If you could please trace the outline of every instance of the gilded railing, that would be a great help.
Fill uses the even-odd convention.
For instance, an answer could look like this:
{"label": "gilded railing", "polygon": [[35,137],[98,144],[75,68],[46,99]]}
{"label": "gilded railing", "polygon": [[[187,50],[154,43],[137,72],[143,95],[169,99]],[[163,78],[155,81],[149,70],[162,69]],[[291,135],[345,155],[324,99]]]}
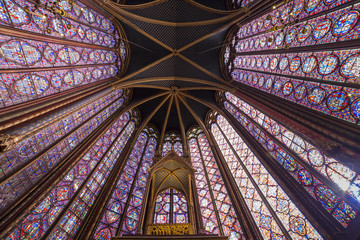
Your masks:
{"label": "gilded railing", "polygon": [[194,234],[193,231],[191,224],[187,223],[185,224],[161,224],[149,225],[147,230],[147,234],[150,235],[187,235]]}

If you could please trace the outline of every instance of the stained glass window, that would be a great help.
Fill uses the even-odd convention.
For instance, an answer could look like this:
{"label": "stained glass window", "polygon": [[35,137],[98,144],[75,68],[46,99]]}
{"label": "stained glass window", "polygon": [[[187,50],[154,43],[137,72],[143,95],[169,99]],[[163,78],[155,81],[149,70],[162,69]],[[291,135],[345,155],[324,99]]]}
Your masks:
{"label": "stained glass window", "polygon": [[113,113],[123,105],[124,97],[122,96],[123,90],[117,90],[106,95],[96,100],[78,108],[70,114],[55,122],[51,122],[44,129],[25,139],[15,146],[13,150],[0,155],[1,165],[1,175],[7,178],[0,186],[0,194],[7,197],[0,204],[1,209],[4,209],[17,199],[30,188],[36,184],[38,180],[56,166],[93,131]]}
{"label": "stained glass window", "polygon": [[173,195],[173,203],[172,207],[173,211],[173,223],[178,224],[184,223],[188,223],[189,222],[188,215],[188,205],[185,196],[179,191],[174,190],[176,189],[172,189]]}
{"label": "stained glass window", "polygon": [[157,195],[155,209],[154,219],[154,223],[161,224],[169,224],[170,222],[170,217],[171,199],[170,201],[171,195],[171,189],[168,189]]}
{"label": "stained glass window", "polygon": [[173,188],[169,188],[158,194],[157,199],[156,197],[154,220],[154,224],[175,224],[188,223],[189,221],[188,210],[188,206],[187,201],[185,195],[181,192]]}
{"label": "stained glass window", "polygon": [[[215,115],[213,121],[210,126],[212,133],[218,145],[228,167],[245,201],[250,209],[250,212],[264,239],[281,238],[288,236],[294,239],[312,238],[317,239],[322,239],[318,232],[301,212],[284,191],[247,145],[224,117],[220,115]],[[282,229],[287,230],[284,233]]]}
{"label": "stained glass window", "polygon": [[228,0],[229,5],[230,9],[237,9],[241,7],[247,7],[252,3],[256,1],[257,0]]}
{"label": "stained glass window", "polygon": [[241,5],[242,0],[227,0],[228,4],[230,9],[236,9],[240,7]]}
{"label": "stained glass window", "polygon": [[79,1],[73,1],[71,5],[68,0],[56,1],[47,1],[43,0],[36,2],[24,0],[0,0],[0,26],[6,26],[6,35],[0,33],[0,68],[7,69],[6,73],[0,73],[0,108],[18,104],[61,92],[76,87],[108,79],[122,72],[126,59],[126,46],[123,40],[125,36],[121,28],[113,25],[110,20]]}
{"label": "stained glass window", "polygon": [[139,170],[139,174],[134,187],[134,191],[132,192],[128,208],[125,215],[126,216],[124,222],[121,233],[119,234],[134,234],[137,228],[140,214],[142,206],[145,189],[148,177],[148,171],[153,161],[153,157],[155,153],[157,143],[155,138],[151,137],[148,144],[142,163]]}
{"label": "stained glass window", "polygon": [[348,4],[349,1],[310,1],[306,5],[304,0],[293,0],[255,20],[249,22],[238,28],[234,28],[229,37],[231,43],[224,47],[224,72],[232,79],[236,81],[299,104],[303,106],[352,123],[359,123],[360,111],[360,93],[358,88],[359,80],[359,48],[345,49],[340,46],[333,47],[329,50],[309,50],[308,46],[324,46],[331,43],[340,42],[347,42],[359,38],[360,20],[359,3]]}
{"label": "stained glass window", "polygon": [[124,167],[117,183],[106,206],[94,233],[93,234],[92,239],[109,239],[112,237],[124,234],[134,234],[136,231],[141,209],[148,176],[148,171],[152,163],[157,143],[158,133],[153,127],[148,126],[141,132]]}
{"label": "stained glass window", "polygon": [[61,238],[74,239],[80,224],[85,218],[90,209],[99,195],[101,189],[109,175],[115,163],[120,155],[132,133],[135,127],[135,123],[132,120],[126,127],[121,135],[117,141],[105,155],[103,164],[99,164],[98,167],[92,175],[83,186],[78,196],[74,199],[68,210],[62,216],[57,222],[54,229],[50,235],[49,239],[57,239]]}
{"label": "stained glass window", "polygon": [[[226,98],[229,102],[225,101],[224,106],[250,133],[297,181],[316,199],[336,218],[346,227],[355,217],[357,213],[349,204],[344,201],[334,192],[336,190],[331,186],[327,187],[316,177],[311,172],[311,167],[340,187],[343,191],[347,191],[349,195],[359,201],[359,176],[354,172],[334,159],[326,156],[319,150],[311,144],[285,127],[239,98],[230,93],[225,93]],[[302,163],[292,156],[291,152],[293,152],[308,165]],[[286,146],[279,146],[281,142]]]}
{"label": "stained glass window", "polygon": [[211,234],[222,234],[229,237],[229,239],[244,239],[244,237],[237,217],[223,180],[207,139],[204,133],[198,128],[189,130],[188,135],[190,150],[192,165],[195,172],[195,181],[197,189],[203,224],[205,231]]}
{"label": "stained glass window", "polygon": [[[135,127],[135,122],[130,119],[132,113],[127,112],[120,117],[97,141],[88,151],[84,153],[62,178],[57,181],[35,205],[17,224],[6,237],[10,239],[18,239],[23,238],[40,239],[46,234],[49,227],[55,227],[55,230],[50,234],[50,239],[55,239],[70,238],[75,235],[81,222],[93,204],[100,191],[114,164],[124,147]],[[66,213],[61,211],[67,208]]]}
{"label": "stained glass window", "polygon": [[172,150],[175,151],[181,158],[183,155],[183,147],[182,140],[179,134],[175,132],[167,132],[164,137],[164,141],[162,149],[162,156],[165,156],[168,152]]}
{"label": "stained glass window", "polygon": [[162,151],[162,155],[164,156],[173,149],[173,146],[170,141],[166,141],[163,145]]}

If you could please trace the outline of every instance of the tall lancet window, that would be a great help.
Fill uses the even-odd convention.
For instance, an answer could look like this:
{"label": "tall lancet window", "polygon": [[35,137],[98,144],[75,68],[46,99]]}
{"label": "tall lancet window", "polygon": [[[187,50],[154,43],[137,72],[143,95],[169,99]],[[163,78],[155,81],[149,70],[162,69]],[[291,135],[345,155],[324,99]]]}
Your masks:
{"label": "tall lancet window", "polygon": [[0,5],[0,26],[3,30],[0,36],[0,108],[6,107],[41,98],[75,88],[86,85],[93,86],[97,83],[101,83],[123,71],[126,58],[126,48],[124,43],[125,35],[120,27],[115,25],[101,13],[97,12],[94,7],[90,7],[79,1],[69,1],[65,0],[53,1],[1,0]]}
{"label": "tall lancet window", "polygon": [[209,122],[212,133],[218,145],[232,176],[236,182],[237,186],[249,209],[251,214],[261,233],[265,239],[279,238],[298,239],[323,239],[320,235],[285,192],[249,147],[238,134],[235,130],[223,116],[213,113]]}
{"label": "tall lancet window", "polygon": [[204,230],[211,234],[216,234],[228,236],[230,240],[240,239],[244,239],[244,236],[240,224],[226,187],[215,159],[206,136],[199,127],[189,130],[188,135],[192,166],[195,171],[195,181],[197,189],[201,211]]}
{"label": "tall lancet window", "polygon": [[256,0],[227,0],[228,7],[231,9],[237,9],[243,7],[247,7],[253,3],[254,2],[256,2]]}
{"label": "tall lancet window", "polygon": [[[65,0],[55,1],[0,0],[0,7],[0,84],[0,108],[4,111],[11,111],[31,106],[36,103],[47,103],[89,88],[97,87],[119,74],[125,69],[127,47],[124,42],[125,35],[120,25],[111,22],[104,14],[99,12],[92,6],[88,6],[79,1],[69,1]],[[67,157],[106,122],[108,118],[118,110],[128,98],[128,91],[120,89],[114,91],[108,88],[91,95],[87,92],[83,95],[74,97],[73,103],[55,112],[49,112],[45,117],[36,119],[29,125],[25,125],[5,133],[16,136],[17,140],[12,149],[0,154],[0,212],[5,211],[55,169],[63,164]],[[51,210],[51,215],[41,226],[37,226],[41,214],[32,220],[24,220],[24,228],[30,233],[24,233],[24,237],[34,231],[35,236],[42,235],[44,231],[57,216],[62,207],[56,207]],[[49,202],[55,206],[74,193],[66,187],[60,187],[58,199]],[[89,174],[88,169],[84,167],[82,173]],[[125,129],[131,134],[131,127]],[[113,135],[106,136],[113,141]],[[110,148],[108,144],[103,148]],[[126,144],[125,138],[121,140]]]}
{"label": "tall lancet window", "polygon": [[99,196],[100,192],[118,159],[125,147],[137,124],[136,113],[132,111],[129,111],[120,116],[99,138],[87,151],[82,153],[65,173],[45,191],[34,204],[32,208],[19,219],[16,220],[16,225],[5,235],[0,237],[4,239],[40,239],[44,238],[53,239],[74,239],[81,224],[85,219],[95,203],[95,199]]}
{"label": "tall lancet window", "polygon": [[109,239],[116,236],[134,234],[136,232],[140,214],[142,208],[143,198],[148,177],[148,171],[153,162],[153,158],[157,144],[158,134],[157,130],[152,126],[147,126],[139,135],[127,160],[118,179],[116,184],[109,195],[108,200],[104,199],[107,203],[99,218],[100,219],[92,235],[91,239]]}
{"label": "tall lancet window", "polygon": [[175,151],[181,158],[183,155],[183,147],[182,140],[179,134],[175,132],[167,132],[164,137],[164,141],[162,149],[162,156],[165,156],[168,152],[172,150]]}
{"label": "tall lancet window", "polygon": [[21,140],[10,150],[0,155],[0,175],[4,180],[0,185],[0,193],[2,200],[0,204],[1,211],[4,210],[23,195],[28,190],[32,187],[43,177],[63,161],[66,156],[74,149],[83,143],[83,141],[111,115],[122,106],[128,97],[128,90],[123,91],[122,89],[111,92],[107,89],[92,97],[70,106],[60,113],[54,113],[48,118],[42,118],[35,122],[34,126],[41,126],[34,129],[25,126],[13,131],[12,133],[21,136]]}
{"label": "tall lancet window", "polygon": [[[347,1],[313,1],[293,0],[270,12],[254,20],[233,29],[228,38],[228,44],[224,48],[223,70],[227,77],[239,82],[327,115],[349,122],[358,124],[360,117],[360,95],[359,86],[360,70],[359,66],[360,58],[358,45],[353,41],[359,39],[360,18],[360,3]],[[343,48],[347,44],[355,48]]]}
{"label": "tall lancet window", "polygon": [[187,201],[185,195],[181,192],[173,188],[169,188],[158,194],[157,198],[156,198],[154,218],[154,224],[175,224],[188,223],[189,221],[188,210],[188,206]]}
{"label": "tall lancet window", "polygon": [[[355,172],[340,163],[335,159],[325,156],[322,152],[307,141],[276,121],[252,106],[230,93],[225,93],[225,97],[224,106],[239,122],[273,157],[296,180],[300,183],[309,194],[321,203],[324,208],[328,211],[345,227],[356,217],[357,213],[351,206],[351,204],[343,200],[345,198],[339,196],[337,188],[339,187],[356,201],[360,201],[359,175]],[[319,178],[314,176],[313,171],[318,172],[334,184],[326,185]],[[343,191],[339,194],[343,195]]]}

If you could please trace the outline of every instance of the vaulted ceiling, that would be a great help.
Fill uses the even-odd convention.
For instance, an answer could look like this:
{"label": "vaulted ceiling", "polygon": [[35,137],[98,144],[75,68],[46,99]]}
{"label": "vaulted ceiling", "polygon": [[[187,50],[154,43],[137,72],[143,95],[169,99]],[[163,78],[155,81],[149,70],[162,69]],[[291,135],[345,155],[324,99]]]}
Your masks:
{"label": "vaulted ceiling", "polygon": [[142,119],[155,124],[157,128],[163,132],[173,130],[184,133],[193,125],[198,125],[200,121],[204,121],[207,113],[215,104],[215,90],[231,90],[231,85],[223,79],[220,67],[219,57],[227,32],[240,18],[244,17],[244,9],[230,11],[226,10],[226,1],[160,0],[151,1],[139,0],[126,1],[128,4],[120,4],[115,2],[107,2],[104,8],[120,21],[126,33],[130,47],[130,61],[127,72],[124,76],[112,84],[117,88],[124,87],[133,89],[132,104],[136,104],[140,110]]}

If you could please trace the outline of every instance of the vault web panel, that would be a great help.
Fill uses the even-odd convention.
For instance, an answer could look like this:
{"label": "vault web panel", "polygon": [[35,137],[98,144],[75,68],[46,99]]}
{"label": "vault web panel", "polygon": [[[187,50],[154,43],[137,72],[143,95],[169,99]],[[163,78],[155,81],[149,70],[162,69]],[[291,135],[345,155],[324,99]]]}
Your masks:
{"label": "vault web panel", "polygon": [[217,13],[205,10],[200,7],[197,7],[183,0],[169,0],[162,3],[144,8],[140,9],[126,9],[130,12],[143,17],[164,21],[173,22],[189,22],[202,21],[219,18],[224,16],[224,14]]}

